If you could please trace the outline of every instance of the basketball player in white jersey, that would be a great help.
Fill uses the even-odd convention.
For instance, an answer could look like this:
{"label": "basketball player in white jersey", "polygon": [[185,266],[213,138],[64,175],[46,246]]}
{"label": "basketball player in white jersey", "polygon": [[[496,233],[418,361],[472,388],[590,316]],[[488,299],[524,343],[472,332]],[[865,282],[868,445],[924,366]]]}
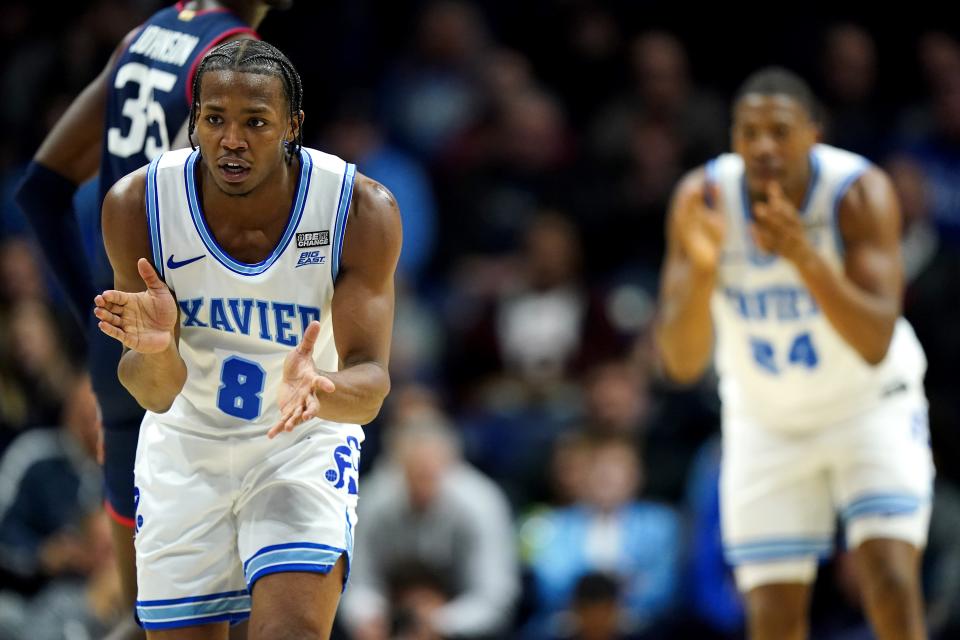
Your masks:
{"label": "basketball player in white jersey", "polygon": [[121,382],[147,411],[141,428],[136,460],[138,615],[150,638],[226,639],[229,624],[250,615],[250,639],[327,638],[348,571],[356,522],[357,470],[363,424],[375,418],[390,387],[387,368],[394,304],[393,277],[401,242],[399,211],[390,193],[337,157],[301,147],[301,80],[285,56],[267,43],[247,39],[219,46],[205,56],[195,75],[190,130],[200,148],[167,152],[115,184],[102,207],[105,244],[115,275],[115,288],[95,298],[100,329],[126,347],[118,369]]}
{"label": "basketball player in white jersey", "polygon": [[721,514],[725,552],[745,597],[750,637],[754,640],[792,640],[807,637],[807,609],[818,558],[831,553],[836,520],[842,521],[846,546],[854,551],[868,618],[880,640],[913,640],[925,637],[918,568],[930,514],[933,467],[928,442],[926,400],[921,386],[926,360],[910,326],[901,317],[902,272],[899,248],[900,210],[888,176],[861,157],[820,143],[814,98],[803,80],[786,70],[771,67],[752,74],[735,97],[731,152],[686,175],[676,189],[670,213],[657,336],[667,374],[679,382],[696,381],[714,356],[720,383],[724,443],[721,480]]}

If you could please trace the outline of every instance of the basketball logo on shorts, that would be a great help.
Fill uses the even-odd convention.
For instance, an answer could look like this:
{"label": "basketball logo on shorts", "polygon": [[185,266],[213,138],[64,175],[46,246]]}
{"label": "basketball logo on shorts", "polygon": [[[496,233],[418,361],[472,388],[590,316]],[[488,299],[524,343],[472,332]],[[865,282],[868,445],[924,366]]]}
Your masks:
{"label": "basketball logo on shorts", "polygon": [[336,447],[333,452],[333,460],[336,468],[327,470],[324,477],[332,483],[335,489],[340,489],[346,486],[349,495],[358,495],[358,487],[357,482],[360,451],[359,441],[350,435],[347,439],[347,444]]}
{"label": "basketball logo on shorts", "polygon": [[143,517],[138,513],[139,507],[140,495],[140,491],[138,487],[134,487],[134,503],[135,525],[134,529],[136,534],[139,532],[142,526],[143,522]]}

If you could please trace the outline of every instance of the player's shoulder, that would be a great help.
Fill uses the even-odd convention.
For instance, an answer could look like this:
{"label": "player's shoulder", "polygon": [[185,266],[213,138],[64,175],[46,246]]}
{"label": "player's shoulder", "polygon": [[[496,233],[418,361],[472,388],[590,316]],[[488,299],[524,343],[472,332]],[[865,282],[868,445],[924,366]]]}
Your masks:
{"label": "player's shoulder", "polygon": [[837,170],[842,172],[860,170],[873,164],[868,159],[861,155],[849,150],[822,143],[818,143],[813,146],[812,151],[813,155],[821,166],[830,169]]}
{"label": "player's shoulder", "polygon": [[355,197],[378,215],[392,217],[399,214],[399,207],[396,199],[392,192],[384,185],[371,177],[358,173],[355,185]]}
{"label": "player's shoulder", "polygon": [[395,197],[384,185],[373,179],[358,173],[355,178],[346,231],[347,240],[344,246],[342,262],[344,270],[350,270],[357,267],[375,273],[392,275],[399,255],[402,242],[402,228],[399,208]]}
{"label": "player's shoulder", "polygon": [[695,195],[700,196],[708,185],[718,186],[733,177],[739,178],[743,171],[743,160],[737,153],[727,152],[713,157],[702,164],[686,172],[676,184],[674,191],[674,198]]}
{"label": "player's shoulder", "polygon": [[852,181],[840,200],[839,214],[843,217],[857,216],[863,214],[878,213],[882,214],[890,210],[896,202],[896,196],[891,177],[880,167],[868,162]]}
{"label": "player's shoulder", "polygon": [[113,218],[120,216],[131,215],[127,212],[137,211],[142,212],[144,208],[147,180],[147,175],[150,165],[146,165],[125,175],[113,184],[106,194],[103,204],[103,215],[107,218]]}

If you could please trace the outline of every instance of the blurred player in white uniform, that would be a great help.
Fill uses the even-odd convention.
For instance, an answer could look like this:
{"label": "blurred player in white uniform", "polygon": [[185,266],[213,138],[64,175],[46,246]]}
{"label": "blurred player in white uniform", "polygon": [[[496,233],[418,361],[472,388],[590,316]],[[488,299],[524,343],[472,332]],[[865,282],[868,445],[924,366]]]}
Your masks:
{"label": "blurred player in white uniform", "polygon": [[390,193],[339,158],[301,147],[300,77],[283,54],[261,41],[243,40],[218,46],[205,56],[195,74],[190,129],[200,148],[162,153],[150,165],[121,179],[105,198],[103,216],[105,245],[115,273],[115,288],[95,298],[100,330],[125,345],[118,371],[120,380],[147,412],[141,428],[136,460],[138,615],[150,638],[226,639],[228,624],[250,616],[249,638],[328,638],[340,593],[348,573],[356,517],[358,461],[363,432],[359,425],[374,419],[390,387],[387,368],[394,304],[393,276],[402,242],[398,209]]}
{"label": "blurred player in white uniform", "polygon": [[934,472],[928,439],[927,405],[922,386],[926,358],[910,326],[900,315],[903,283],[900,250],[900,209],[887,175],[860,156],[820,143],[815,101],[804,81],[786,70],[769,67],[749,77],[735,98],[732,132],[733,151],[688,174],[676,188],[670,213],[657,336],[667,374],[681,383],[698,380],[714,356],[720,384],[724,444],[721,479],[722,528],[726,555],[746,600],[750,637],[754,640],[793,640],[807,637],[807,608],[819,557],[831,554],[838,518],[857,563],[867,616],[880,640],[913,640],[925,637],[918,565],[928,530]]}

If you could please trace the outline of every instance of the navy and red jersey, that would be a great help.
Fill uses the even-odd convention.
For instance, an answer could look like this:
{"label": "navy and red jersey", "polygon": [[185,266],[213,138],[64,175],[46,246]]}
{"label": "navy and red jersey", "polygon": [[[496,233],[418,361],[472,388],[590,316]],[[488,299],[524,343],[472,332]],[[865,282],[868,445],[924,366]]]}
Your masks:
{"label": "navy and red jersey", "polygon": [[[182,1],[157,12],[130,35],[111,72],[105,115],[104,139],[96,204],[89,221],[96,225],[95,237],[100,238],[100,211],[104,197],[116,181],[145,165],[170,147],[189,116],[193,78],[198,64],[206,52],[226,39],[242,34],[259,37],[247,23],[226,8],[193,11],[185,8],[186,2]],[[104,423],[108,430],[129,429],[135,434],[144,411],[120,384],[116,373],[121,351],[119,343],[103,335],[93,322],[89,333],[91,357],[89,363],[95,390],[102,406]],[[130,440],[128,451],[112,451],[108,442],[106,471],[111,502],[123,516],[132,518],[132,472],[134,439]],[[96,242],[91,262],[95,290],[113,289],[113,273],[102,242]],[[116,467],[114,481],[110,479],[112,467]]]}
{"label": "navy and red jersey", "polygon": [[226,8],[193,11],[184,8],[186,3],[181,1],[156,13],[133,34],[129,43],[118,58],[111,75],[106,111],[104,144],[100,170],[100,203],[113,184],[125,175],[145,165],[170,147],[189,115],[193,77],[200,60],[208,50],[228,38],[245,33],[257,39],[257,33],[245,22]]}

